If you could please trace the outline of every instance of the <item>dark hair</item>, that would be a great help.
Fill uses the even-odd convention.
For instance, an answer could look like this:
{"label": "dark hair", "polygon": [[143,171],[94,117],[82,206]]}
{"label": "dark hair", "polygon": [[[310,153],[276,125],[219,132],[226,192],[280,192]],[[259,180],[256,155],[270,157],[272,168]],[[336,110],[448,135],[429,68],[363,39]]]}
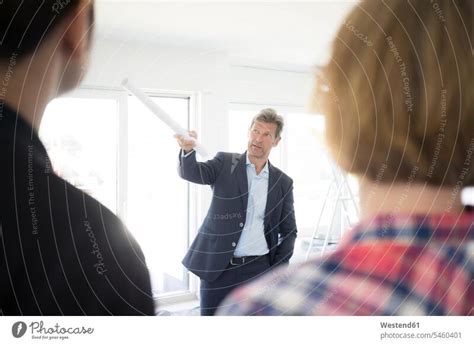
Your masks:
{"label": "dark hair", "polygon": [[[80,4],[81,0],[25,0],[21,1],[15,0],[5,0],[0,2],[0,59],[8,59],[14,54],[21,58],[33,52],[46,38],[53,29],[65,18],[68,13]],[[91,10],[91,19],[93,19],[93,13]]]}
{"label": "dark hair", "polygon": [[265,108],[260,111],[253,119],[250,127],[252,127],[255,122],[256,121],[268,123],[275,123],[277,127],[276,129],[276,133],[275,134],[276,138],[279,138],[283,129],[284,125],[284,119],[280,114],[279,116],[275,109],[270,108]]}

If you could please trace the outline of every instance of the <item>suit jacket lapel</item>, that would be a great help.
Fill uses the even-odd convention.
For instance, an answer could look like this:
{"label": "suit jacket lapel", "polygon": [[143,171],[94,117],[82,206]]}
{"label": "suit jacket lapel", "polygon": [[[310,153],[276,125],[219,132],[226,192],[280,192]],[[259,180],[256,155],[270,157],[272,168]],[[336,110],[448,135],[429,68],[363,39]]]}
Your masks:
{"label": "suit jacket lapel", "polygon": [[269,168],[269,179],[267,197],[264,220],[264,225],[267,226],[269,222],[271,213],[275,207],[276,199],[277,199],[276,194],[277,190],[276,185],[278,181],[279,176],[277,176],[277,172],[275,168],[271,165],[270,161],[268,162]]}
{"label": "suit jacket lapel", "polygon": [[238,183],[239,193],[238,197],[241,199],[243,207],[244,213],[247,209],[248,201],[248,184],[246,166],[246,152],[242,154],[234,154],[232,158],[231,175],[234,175]]}

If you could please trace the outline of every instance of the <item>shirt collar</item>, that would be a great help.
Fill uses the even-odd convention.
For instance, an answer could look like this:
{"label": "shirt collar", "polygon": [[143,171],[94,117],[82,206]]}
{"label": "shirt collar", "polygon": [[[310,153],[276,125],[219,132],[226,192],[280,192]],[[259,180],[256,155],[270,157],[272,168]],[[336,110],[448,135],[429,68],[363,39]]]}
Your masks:
{"label": "shirt collar", "polygon": [[[261,175],[268,176],[269,172],[269,162],[268,159],[260,174]],[[255,168],[254,164],[252,163],[251,162],[249,158],[248,151],[246,154],[246,166],[253,166]]]}

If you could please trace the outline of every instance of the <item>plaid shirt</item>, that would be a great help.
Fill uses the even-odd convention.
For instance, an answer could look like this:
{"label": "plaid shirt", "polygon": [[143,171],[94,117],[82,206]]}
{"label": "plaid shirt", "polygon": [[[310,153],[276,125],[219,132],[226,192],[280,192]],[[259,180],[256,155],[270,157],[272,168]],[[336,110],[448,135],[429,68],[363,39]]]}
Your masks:
{"label": "plaid shirt", "polygon": [[474,315],[474,214],[459,215],[432,215],[426,216],[384,215],[359,224],[345,236],[336,251],[322,259],[312,260],[297,266],[273,271],[257,281],[233,292],[223,303],[219,311],[221,315]]}

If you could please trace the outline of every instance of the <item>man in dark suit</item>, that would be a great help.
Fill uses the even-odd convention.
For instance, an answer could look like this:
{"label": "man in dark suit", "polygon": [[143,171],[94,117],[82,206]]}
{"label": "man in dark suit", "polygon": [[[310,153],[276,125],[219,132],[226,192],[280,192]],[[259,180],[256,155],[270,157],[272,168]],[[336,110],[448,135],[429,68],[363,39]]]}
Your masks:
{"label": "man in dark suit", "polygon": [[[183,261],[184,266],[201,278],[201,315],[213,315],[219,305],[229,292],[240,285],[248,282],[278,265],[287,263],[292,255],[297,232],[293,201],[293,180],[270,163],[268,158],[272,148],[278,145],[283,127],[283,118],[272,109],[264,109],[253,118],[248,137],[248,150],[242,154],[219,152],[213,159],[206,162],[197,162],[193,148],[196,144],[191,140],[186,140],[181,136],[176,137],[181,148],[179,173],[182,178],[193,183],[212,185],[213,198],[207,215],[196,237]],[[196,132],[190,132],[191,136],[196,137]]]}
{"label": "man in dark suit", "polygon": [[93,4],[91,0],[45,1],[27,0],[23,1],[7,0],[0,4],[0,132],[0,315],[154,315],[154,307],[148,271],[140,247],[118,218],[99,202],[70,184],[54,173],[47,153],[37,134],[46,105],[54,98],[74,88],[82,79],[89,53],[93,18]]}

